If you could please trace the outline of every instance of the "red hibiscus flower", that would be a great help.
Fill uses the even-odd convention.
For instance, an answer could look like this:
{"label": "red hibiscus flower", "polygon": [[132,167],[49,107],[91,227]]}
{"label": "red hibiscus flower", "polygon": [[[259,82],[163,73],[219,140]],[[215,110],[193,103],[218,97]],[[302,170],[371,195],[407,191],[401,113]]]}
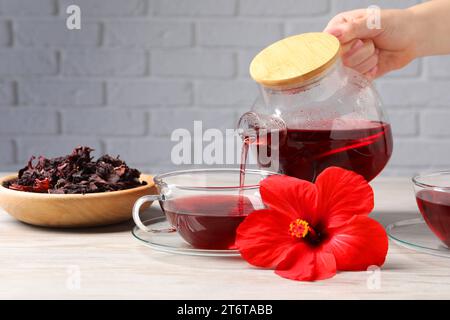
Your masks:
{"label": "red hibiscus flower", "polygon": [[314,183],[282,175],[272,176],[260,182],[260,191],[263,201],[268,208],[252,212],[237,229],[236,244],[243,258],[253,265],[268,268],[275,268],[277,274],[283,277],[296,280],[311,281],[329,278],[335,275],[337,271],[362,271],[373,265],[380,266],[384,263],[388,248],[388,241],[384,228],[376,221],[368,217],[374,205],[373,192],[370,186],[363,177],[353,172],[336,167],[330,167],[323,171]]}

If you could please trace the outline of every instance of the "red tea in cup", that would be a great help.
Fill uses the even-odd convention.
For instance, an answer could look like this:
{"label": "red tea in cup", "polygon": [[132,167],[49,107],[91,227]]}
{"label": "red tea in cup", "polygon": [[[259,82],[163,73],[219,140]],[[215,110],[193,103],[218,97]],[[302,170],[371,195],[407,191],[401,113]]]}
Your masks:
{"label": "red tea in cup", "polygon": [[416,193],[416,198],[419,209],[425,221],[429,227],[440,240],[448,247],[450,247],[450,193],[436,190],[422,190]]}
{"label": "red tea in cup", "polygon": [[[260,181],[274,174],[272,171],[245,169],[245,184],[238,184],[243,176],[241,169],[232,169],[220,168],[218,169],[201,169],[174,171],[156,176],[154,180],[158,190],[158,194],[143,196],[136,201],[132,211],[137,228],[147,233],[172,233],[167,237],[177,242],[176,246],[183,246],[183,242],[179,241],[178,234],[194,248],[200,249],[221,250],[236,249],[235,242],[237,228],[249,214],[256,210],[265,208],[259,193],[259,185]],[[149,220],[142,222],[140,215],[141,207],[147,202],[158,201],[171,227],[160,229],[154,229]]]}
{"label": "red tea in cup", "polygon": [[242,195],[202,195],[186,196],[164,201],[162,207],[169,221],[176,229],[183,239],[195,248],[223,250],[235,248],[236,229],[246,216],[256,209],[249,197]]}

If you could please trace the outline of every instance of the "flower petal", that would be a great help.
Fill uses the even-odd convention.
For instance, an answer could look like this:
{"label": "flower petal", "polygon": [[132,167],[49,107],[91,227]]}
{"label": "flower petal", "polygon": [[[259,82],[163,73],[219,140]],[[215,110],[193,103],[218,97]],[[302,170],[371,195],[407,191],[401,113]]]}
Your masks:
{"label": "flower petal", "polygon": [[289,232],[290,218],[283,214],[270,209],[253,211],[239,226],[237,230],[236,241],[236,245],[240,252],[242,257],[252,265],[263,267],[274,268],[285,256],[295,242]]}
{"label": "flower petal", "polygon": [[374,204],[374,198],[372,189],[365,179],[361,176],[351,171],[336,167],[329,167],[322,172],[318,177],[315,183],[318,191],[318,203],[317,210],[318,214],[325,215],[327,227],[336,227],[346,222],[355,215],[367,215],[372,211]]}
{"label": "flower petal", "polygon": [[285,259],[277,266],[276,273],[282,277],[294,280],[308,281],[321,280],[333,277],[336,273],[336,262],[333,254],[324,251],[319,248],[312,248],[306,244],[302,243],[298,243],[287,255]]}
{"label": "flower petal", "polygon": [[315,185],[307,181],[283,175],[274,175],[265,179],[260,182],[260,192],[263,202],[272,209],[283,213],[291,217],[291,221],[299,218],[303,219],[311,223],[313,223],[317,202],[317,189]]}
{"label": "flower petal", "polygon": [[383,266],[388,249],[388,239],[385,231],[382,225],[368,216],[359,216],[354,216],[348,223],[336,228],[329,229],[330,239],[324,246],[325,250],[332,252],[335,257],[338,271],[365,271],[370,265]]}

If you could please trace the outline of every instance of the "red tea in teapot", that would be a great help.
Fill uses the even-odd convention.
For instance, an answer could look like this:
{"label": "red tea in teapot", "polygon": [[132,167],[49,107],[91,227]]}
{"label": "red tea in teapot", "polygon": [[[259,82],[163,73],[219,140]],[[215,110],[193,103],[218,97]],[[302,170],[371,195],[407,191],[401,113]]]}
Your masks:
{"label": "red tea in teapot", "polygon": [[233,249],[235,241],[236,229],[249,213],[255,210],[254,206],[247,196],[239,195],[225,195],[206,195],[188,196],[177,198],[164,202],[163,208],[170,223],[174,226],[183,239],[194,247],[204,249]]}
{"label": "red tea in teapot", "polygon": [[[328,121],[313,121],[303,124],[301,128],[288,127],[285,131],[279,131],[279,146],[276,151],[271,144],[270,134],[264,139],[257,139],[256,148],[258,152],[258,160],[263,146],[267,148],[267,153],[269,157],[275,152],[279,152],[279,168],[281,173],[302,179],[313,181],[326,167],[336,166],[353,171],[363,176],[368,182],[380,173],[387,163],[391,155],[393,145],[390,125],[384,122],[363,120],[345,119]],[[261,168],[266,165],[259,162]]]}
{"label": "red tea in teapot", "polygon": [[429,227],[442,242],[450,248],[450,194],[446,192],[431,190],[421,190],[416,194],[416,198],[419,209],[425,221]]}

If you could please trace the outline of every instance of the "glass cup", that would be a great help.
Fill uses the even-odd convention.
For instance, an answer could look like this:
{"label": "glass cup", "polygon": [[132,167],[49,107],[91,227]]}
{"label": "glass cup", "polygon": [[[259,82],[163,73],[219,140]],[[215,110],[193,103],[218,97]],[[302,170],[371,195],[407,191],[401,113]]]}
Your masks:
{"label": "glass cup", "polygon": [[426,223],[433,233],[448,247],[450,247],[450,171],[438,171],[440,172],[435,172],[419,174],[412,178],[414,185],[416,200],[420,211]]}
{"label": "glass cup", "polygon": [[[185,241],[195,248],[220,250],[235,249],[235,242],[236,230],[239,225],[251,211],[265,208],[259,193],[259,182],[265,178],[276,173],[262,170],[245,170],[245,186],[239,187],[241,169],[199,169],[194,170],[177,171],[159,175],[154,178],[159,194],[145,196],[138,199],[133,208],[133,218],[138,228],[147,232],[178,232]],[[161,208],[172,228],[160,230],[151,229],[140,220],[140,207],[146,202],[156,201],[160,203]]]}

